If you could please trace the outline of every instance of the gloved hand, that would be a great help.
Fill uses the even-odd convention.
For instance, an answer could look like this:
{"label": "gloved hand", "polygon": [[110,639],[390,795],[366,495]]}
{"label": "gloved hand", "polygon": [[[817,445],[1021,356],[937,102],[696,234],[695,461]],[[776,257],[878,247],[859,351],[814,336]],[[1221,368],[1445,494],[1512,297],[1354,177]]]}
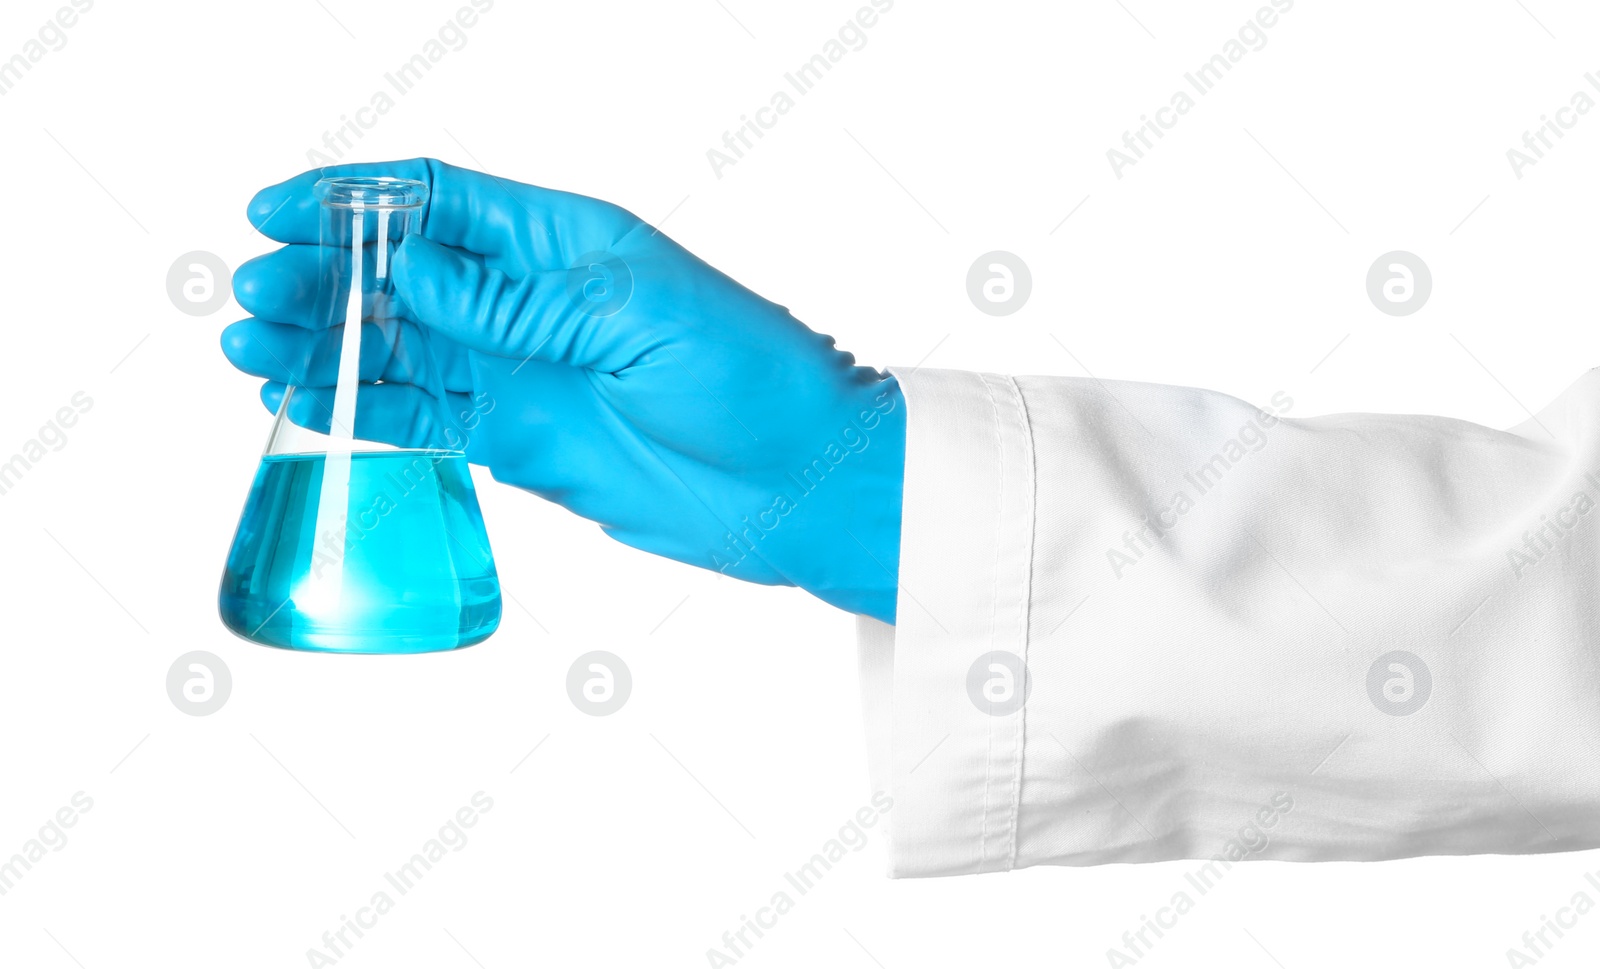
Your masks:
{"label": "gloved hand", "polygon": [[[892,622],[895,614],[906,408],[894,378],[855,364],[852,356],[616,205],[424,160],[348,165],[308,172],[257,193],[248,210],[253,225],[286,248],[246,263],[235,274],[235,296],[251,316],[224,331],[223,350],[237,368],[267,380],[261,399],[275,411],[287,384],[319,380],[288,368],[337,335],[343,303],[324,292],[335,250],[318,245],[319,207],[310,190],[321,176],[389,175],[425,181],[432,191],[417,232],[407,237],[394,256],[392,278],[408,319],[427,327],[448,391],[461,396],[468,460],[488,467],[495,478],[560,503],[630,546],[754,582],[796,585],[841,608]],[[413,446],[412,395],[362,393],[356,433],[400,446]],[[386,379],[383,360],[363,360],[362,380]]]}

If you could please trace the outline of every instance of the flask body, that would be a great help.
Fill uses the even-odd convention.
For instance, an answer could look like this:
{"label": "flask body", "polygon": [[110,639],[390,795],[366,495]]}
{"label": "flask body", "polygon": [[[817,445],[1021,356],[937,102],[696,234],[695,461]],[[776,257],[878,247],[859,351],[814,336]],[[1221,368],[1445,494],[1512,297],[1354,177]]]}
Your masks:
{"label": "flask body", "polygon": [[388,271],[400,242],[419,220],[427,186],[399,179],[327,179],[317,184],[322,226],[317,254],[324,271],[307,324],[319,331],[300,359],[279,361],[291,375],[229,551],[219,594],[219,612],[226,628],[252,642],[297,650],[366,653],[419,653],[470,646],[492,635],[501,617],[501,593],[490,546],[465,455],[473,412],[453,413],[428,331],[405,317]]}

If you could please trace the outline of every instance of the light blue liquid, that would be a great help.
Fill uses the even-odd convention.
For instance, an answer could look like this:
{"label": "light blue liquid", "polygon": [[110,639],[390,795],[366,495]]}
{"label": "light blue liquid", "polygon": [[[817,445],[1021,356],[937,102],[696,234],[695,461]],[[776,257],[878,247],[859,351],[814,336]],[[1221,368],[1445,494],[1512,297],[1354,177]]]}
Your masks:
{"label": "light blue liquid", "polygon": [[321,454],[270,455],[262,460],[230,551],[219,595],[220,618],[234,634],[264,645],[312,651],[375,653],[414,653],[447,650],[479,643],[495,631],[501,618],[501,597],[497,574],[465,457],[455,452],[407,450],[354,453],[349,458],[349,505],[337,508],[343,521],[342,547],[339,522],[317,522],[328,458]]}

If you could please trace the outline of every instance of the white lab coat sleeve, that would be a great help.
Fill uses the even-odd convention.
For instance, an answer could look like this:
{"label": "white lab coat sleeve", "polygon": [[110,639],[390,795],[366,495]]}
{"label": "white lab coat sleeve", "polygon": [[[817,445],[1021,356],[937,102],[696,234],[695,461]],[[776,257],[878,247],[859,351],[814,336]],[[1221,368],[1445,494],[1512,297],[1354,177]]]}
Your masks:
{"label": "white lab coat sleeve", "polygon": [[1530,422],[1505,432],[1439,417],[1368,415],[1292,418],[1293,400],[1281,393],[1259,408],[1211,391],[1088,379],[1016,377],[921,369],[896,372],[909,409],[897,625],[859,621],[872,783],[892,798],[888,841],[892,875],[958,874],[1036,865],[1203,859],[1203,874],[1245,859],[1372,860],[1431,854],[1540,852],[1600,847],[1600,595],[1595,594],[1600,491],[1600,371],[1591,371]]}

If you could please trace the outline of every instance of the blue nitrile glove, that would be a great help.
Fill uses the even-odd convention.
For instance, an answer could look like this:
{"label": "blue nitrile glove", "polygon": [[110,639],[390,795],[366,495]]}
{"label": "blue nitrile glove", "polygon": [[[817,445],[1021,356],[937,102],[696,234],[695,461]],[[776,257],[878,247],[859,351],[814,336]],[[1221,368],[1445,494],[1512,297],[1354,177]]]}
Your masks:
{"label": "blue nitrile glove", "polygon": [[[319,206],[310,189],[320,177],[388,175],[425,181],[432,191],[420,223],[395,254],[391,277],[411,319],[426,326],[463,428],[469,460],[489,467],[495,478],[558,502],[630,546],[754,582],[796,585],[845,610],[894,621],[907,408],[894,378],[863,366],[775,305],[720,273],[632,214],[606,202],[514,182],[424,159],[313,170],[260,192],[249,205],[251,223],[286,248],[248,262],[235,273],[235,296],[252,316],[223,332],[223,350],[237,368],[268,380],[261,397],[275,411],[287,383],[331,386],[332,375],[289,373],[285,361],[314,360],[312,348],[336,339],[344,301],[325,292],[333,251],[318,245]],[[409,396],[402,385],[390,393],[360,395],[356,434],[401,446],[419,446]],[[377,345],[363,348],[362,380],[396,382]],[[300,424],[317,418],[290,414]]]}

